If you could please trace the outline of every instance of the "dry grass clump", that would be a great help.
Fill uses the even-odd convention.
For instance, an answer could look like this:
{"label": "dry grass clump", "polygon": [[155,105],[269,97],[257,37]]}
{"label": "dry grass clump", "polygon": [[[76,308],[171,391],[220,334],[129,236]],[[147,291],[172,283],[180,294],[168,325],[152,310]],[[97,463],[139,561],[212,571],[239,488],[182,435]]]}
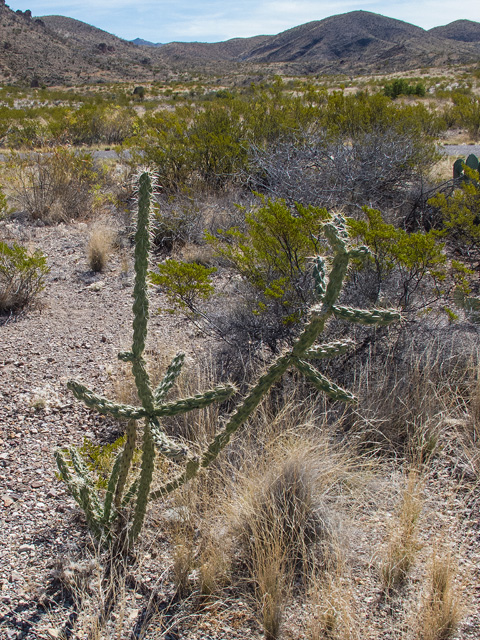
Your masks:
{"label": "dry grass clump", "polygon": [[339,571],[331,575],[323,576],[314,580],[309,592],[309,600],[313,606],[313,611],[307,625],[306,634],[307,640],[352,640],[361,638],[361,631],[357,617],[355,613],[352,598],[351,586]]}
{"label": "dry grass clump", "polygon": [[390,525],[383,559],[380,569],[382,584],[388,593],[399,589],[404,583],[414,562],[419,549],[418,534],[418,521],[422,509],[421,490],[421,484],[416,471],[411,471],[408,477],[407,484],[396,515]]}
{"label": "dry grass clump", "polygon": [[333,514],[322,497],[326,488],[323,484],[330,477],[326,471],[322,448],[307,442],[300,444],[290,442],[280,453],[274,454],[245,479],[234,506],[234,532],[239,551],[239,562],[243,569],[247,583],[253,586],[262,624],[267,638],[277,638],[281,629],[283,611],[295,582],[306,586],[308,577],[318,570],[327,571],[335,562],[335,527]]}
{"label": "dry grass clump", "polygon": [[104,270],[111,254],[117,237],[117,231],[109,224],[104,221],[98,221],[93,224],[90,234],[87,249],[88,257],[88,263],[92,271],[96,272],[100,272]]}
{"label": "dry grass clump", "polygon": [[455,570],[453,561],[449,552],[442,556],[434,553],[429,567],[428,576],[429,585],[418,618],[417,639],[422,640],[448,640],[453,637],[461,617],[461,608],[454,590],[454,582]]}
{"label": "dry grass clump", "polygon": [[360,366],[356,381],[356,393],[360,400],[355,412],[355,419],[351,430],[359,442],[409,459],[414,464],[427,462],[436,452],[441,442],[440,426],[444,423],[444,416],[453,416],[464,411],[463,405],[471,393],[472,364],[468,354],[476,351],[475,343],[464,340],[460,345],[453,332],[444,335],[440,329],[433,339],[431,335],[419,336],[409,341],[409,346],[398,345],[382,358],[380,365],[377,358],[372,357]]}

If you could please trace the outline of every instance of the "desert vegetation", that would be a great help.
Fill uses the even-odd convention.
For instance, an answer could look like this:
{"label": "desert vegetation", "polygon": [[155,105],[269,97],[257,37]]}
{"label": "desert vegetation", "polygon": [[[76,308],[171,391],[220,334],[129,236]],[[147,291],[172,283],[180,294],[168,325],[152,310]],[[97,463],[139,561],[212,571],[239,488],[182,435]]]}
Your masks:
{"label": "desert vegetation", "polygon": [[[0,335],[2,368],[15,380],[2,396],[8,454],[0,459],[4,479],[5,531],[11,532],[12,563],[1,582],[0,632],[23,638],[199,638],[473,640],[480,632],[478,612],[479,368],[478,340],[480,175],[477,153],[442,158],[442,145],[453,140],[478,144],[478,68],[471,66],[444,77],[433,70],[387,77],[265,77],[249,83],[190,74],[174,81],[56,88],[3,87],[0,91],[2,161],[0,203]],[[32,559],[43,544],[42,566],[15,601],[21,554],[15,546],[22,494],[15,490],[11,451],[27,456],[32,440],[17,438],[9,407],[29,403],[22,420],[41,441],[52,488],[46,496],[42,540],[28,527],[20,540]],[[25,371],[41,352],[33,389]],[[44,321],[52,334],[37,347]],[[28,344],[14,347],[18,334]]]}

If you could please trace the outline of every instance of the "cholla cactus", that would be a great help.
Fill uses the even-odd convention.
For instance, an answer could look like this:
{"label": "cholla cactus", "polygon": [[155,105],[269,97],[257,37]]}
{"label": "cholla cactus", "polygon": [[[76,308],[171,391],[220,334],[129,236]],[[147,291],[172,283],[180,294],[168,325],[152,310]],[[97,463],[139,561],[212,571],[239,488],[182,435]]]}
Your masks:
{"label": "cholla cactus", "polygon": [[[159,419],[163,416],[171,416],[226,400],[236,391],[232,385],[222,385],[201,394],[171,402],[165,402],[165,398],[180,372],[185,357],[179,353],[168,368],[163,379],[156,389],[152,389],[143,356],[147,333],[148,312],[147,277],[149,249],[149,219],[152,182],[148,172],[140,175],[138,219],[135,241],[135,270],[133,339],[131,352],[118,354],[120,359],[130,363],[142,406],[136,407],[112,402],[76,382],[67,384],[75,396],[89,407],[102,413],[129,420],[124,447],[114,463],[103,502],[98,493],[80,456],[74,448],[56,452],[56,459],[62,477],[76,501],[84,510],[89,527],[95,536],[111,538],[116,521],[125,524],[124,518],[120,518],[129,503],[135,503],[127,522],[129,543],[133,544],[141,531],[149,501],[160,499],[184,484],[214,460],[240,426],[247,420],[276,381],[293,365],[317,388],[335,400],[348,401],[356,400],[353,395],[327,379],[310,364],[309,360],[333,357],[345,352],[351,346],[351,341],[337,342],[315,346],[315,342],[324,329],[326,321],[333,315],[341,319],[371,326],[385,325],[400,318],[399,314],[386,310],[368,311],[337,306],[336,302],[341,291],[350,260],[368,252],[365,248],[350,248],[348,234],[343,220],[340,216],[324,226],[324,232],[334,254],[328,280],[325,259],[316,257],[314,267],[314,285],[319,303],[311,309],[309,320],[291,350],[277,358],[239,403],[228,420],[200,457],[194,457],[183,443],[167,436],[161,427]],[[155,491],[151,490],[156,453],[184,465],[183,471],[166,485]],[[140,473],[128,489],[126,485],[137,440],[136,421],[143,418],[144,423]]]}

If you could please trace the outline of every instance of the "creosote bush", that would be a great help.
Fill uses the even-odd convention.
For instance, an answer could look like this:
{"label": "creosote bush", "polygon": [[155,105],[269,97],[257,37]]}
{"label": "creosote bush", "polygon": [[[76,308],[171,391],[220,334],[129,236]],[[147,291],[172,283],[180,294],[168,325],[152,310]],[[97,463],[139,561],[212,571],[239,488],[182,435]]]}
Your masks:
{"label": "creosote bush", "polygon": [[45,278],[49,271],[46,258],[41,251],[30,252],[24,247],[15,243],[11,245],[0,241],[0,314],[15,313],[32,304],[37,296],[45,288]]}

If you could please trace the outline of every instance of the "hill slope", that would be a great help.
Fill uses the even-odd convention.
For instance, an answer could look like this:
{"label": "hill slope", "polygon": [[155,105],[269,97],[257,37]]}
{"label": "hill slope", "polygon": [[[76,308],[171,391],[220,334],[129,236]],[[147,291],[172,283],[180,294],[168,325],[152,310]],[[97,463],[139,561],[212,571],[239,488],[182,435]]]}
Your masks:
{"label": "hill slope", "polygon": [[[372,71],[386,71],[408,69],[445,62],[460,63],[480,60],[480,47],[472,38],[461,43],[402,21],[365,11],[354,11],[301,25],[274,36],[260,36],[243,40],[237,39],[222,43],[207,44],[201,43],[173,43],[162,47],[160,54],[165,61],[171,60],[198,63],[207,60],[229,60],[233,62],[248,62],[253,64],[276,65],[282,70],[291,70],[299,72],[341,72],[365,70]],[[476,25],[480,31],[480,24],[471,23],[473,31]]]}
{"label": "hill slope", "polygon": [[4,43],[0,50],[0,82],[32,84],[38,83],[55,84],[126,80],[131,79],[148,79],[153,76],[149,65],[151,61],[146,55],[144,50],[105,32],[79,21],[59,16],[49,16],[42,18],[32,18],[30,12],[13,12],[8,6],[0,4],[0,42]]}
{"label": "hill slope", "polygon": [[85,83],[108,81],[128,81],[143,82],[168,76],[172,70],[183,68],[206,72],[221,73],[228,69],[268,69],[275,72],[308,73],[341,73],[397,71],[445,63],[466,63],[480,60],[480,23],[462,20],[427,31],[411,24],[365,11],[355,11],[304,24],[273,36],[261,35],[249,38],[236,38],[219,43],[177,42],[156,46],[137,45],[80,21],[60,16],[31,17],[31,12],[14,12],[0,0],[0,56],[0,82],[46,84]]}
{"label": "hill slope", "polygon": [[469,42],[480,43],[480,23],[468,20],[457,20],[445,26],[437,27],[429,30],[429,33],[438,37],[452,39],[461,42]]}

